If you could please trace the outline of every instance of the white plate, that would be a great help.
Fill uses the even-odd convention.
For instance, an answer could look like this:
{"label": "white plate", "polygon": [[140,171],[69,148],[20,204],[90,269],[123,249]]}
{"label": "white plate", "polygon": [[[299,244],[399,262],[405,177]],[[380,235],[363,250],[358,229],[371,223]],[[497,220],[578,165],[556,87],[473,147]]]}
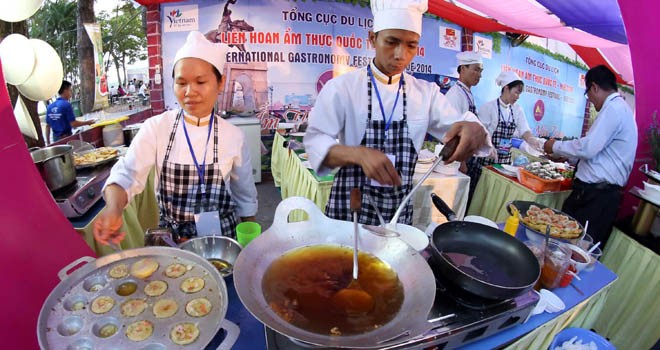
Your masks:
{"label": "white plate", "polygon": [[306,133],[304,132],[293,132],[289,134],[290,136],[299,137],[304,137]]}
{"label": "white plate", "polygon": [[414,249],[418,251],[423,251],[427,247],[429,243],[429,238],[423,231],[413,226],[398,223],[394,225],[386,224],[386,227],[399,233],[400,234],[399,238],[410,246]]}
{"label": "white plate", "polygon": [[306,160],[304,161],[302,161],[302,165],[307,168],[309,169],[313,169],[313,168],[310,162]]}
{"label": "white plate", "polygon": [[308,154],[306,153],[301,153],[303,154],[299,154],[298,157],[303,160],[308,160]]}

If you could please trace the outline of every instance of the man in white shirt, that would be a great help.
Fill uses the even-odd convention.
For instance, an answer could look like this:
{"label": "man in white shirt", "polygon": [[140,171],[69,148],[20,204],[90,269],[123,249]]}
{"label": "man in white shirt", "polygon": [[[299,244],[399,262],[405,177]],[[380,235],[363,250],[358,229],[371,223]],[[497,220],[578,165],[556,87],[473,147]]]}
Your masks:
{"label": "man in white shirt", "polygon": [[552,139],[544,143],[544,151],[555,156],[572,158],[578,160],[576,175],[573,184],[573,191],[564,204],[562,210],[584,224],[589,220],[589,234],[593,237],[595,242],[600,241],[604,245],[610,235],[622,195],[621,190],[628,180],[635,158],[637,143],[637,126],[631,109],[617,91],[616,77],[607,67],[600,65],[589,70],[586,75],[586,95],[599,113],[585,137],[569,141],[557,141]]}
{"label": "man in white shirt", "polygon": [[483,70],[483,64],[481,55],[478,52],[466,51],[457,54],[456,56],[458,63],[457,71],[459,75],[458,81],[449,89],[445,95],[455,109],[462,113],[469,111],[478,116],[476,103],[471,91],[471,87],[475,86],[479,83]]}
{"label": "man in white shirt", "polygon": [[[374,31],[369,33],[369,38],[376,51],[376,57],[367,67],[344,74],[329,81],[320,93],[311,112],[304,142],[310,161],[317,172],[323,176],[336,167],[341,167],[335,178],[326,211],[327,216],[341,220],[352,220],[349,205],[351,188],[361,188],[363,203],[368,203],[365,195],[370,195],[387,221],[391,218],[404,197],[410,191],[417,156],[427,131],[437,138],[446,142],[459,136],[460,142],[455,152],[447,161],[464,160],[478,150],[482,156],[488,155],[491,149],[487,132],[473,114],[463,115],[455,110],[436,85],[416,79],[403,71],[416,54],[421,33],[422,15],[427,9],[427,0],[409,0],[375,1],[370,3],[374,16]],[[378,224],[378,219],[371,205],[362,205],[359,221],[363,223]],[[412,206],[409,202],[399,222],[412,224]]]}

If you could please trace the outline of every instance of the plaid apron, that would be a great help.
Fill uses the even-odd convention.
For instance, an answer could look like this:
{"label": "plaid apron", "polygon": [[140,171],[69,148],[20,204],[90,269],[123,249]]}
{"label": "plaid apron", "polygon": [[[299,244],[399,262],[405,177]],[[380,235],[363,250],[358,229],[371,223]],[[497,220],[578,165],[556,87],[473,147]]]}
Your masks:
{"label": "plaid apron", "polygon": [[[496,129],[492,135],[492,144],[497,148],[497,152],[498,159],[497,164],[509,164],[511,161],[511,152],[500,150],[498,146],[502,140],[512,138],[516,128],[515,118],[513,116],[512,105],[509,106],[510,112],[510,116],[505,120],[501,110],[499,101],[497,101],[498,113],[498,123]],[[469,197],[471,198],[484,166],[495,164],[495,161],[489,158],[483,157],[473,157],[467,162],[468,170],[468,174],[471,178],[470,183],[470,190]]]}
{"label": "plaid apron", "polygon": [[[157,194],[160,211],[160,226],[171,228],[176,238],[190,238],[197,235],[194,214],[217,210],[220,215],[220,222],[223,235],[235,237],[235,230],[237,222],[234,212],[234,204],[223,178],[218,160],[218,125],[214,122],[213,163],[205,165],[204,174],[204,181],[206,189],[206,193],[201,192],[199,176],[195,165],[182,164],[170,162],[169,158],[178,125],[183,116],[184,111],[180,110],[175,120],[170,136],[159,179],[159,190]],[[217,118],[214,112],[212,118]]]}
{"label": "plaid apron", "polygon": [[[359,145],[379,150],[386,154],[392,154],[396,156],[395,167],[399,172],[402,179],[402,187],[382,187],[372,186],[360,166],[354,165],[342,167],[335,177],[330,196],[326,209],[326,215],[337,220],[352,221],[352,216],[350,210],[350,193],[353,187],[359,187],[362,194],[362,206],[358,217],[359,223],[376,225],[380,224],[376,212],[365,196],[367,193],[378,207],[386,221],[390,221],[405,196],[412,188],[412,180],[417,159],[417,153],[408,131],[406,111],[406,98],[405,81],[401,75],[401,84],[403,91],[403,118],[399,121],[392,121],[389,128],[386,128],[386,120],[372,120],[372,81],[368,78],[368,115],[366,131]],[[398,221],[405,224],[412,224],[412,203],[408,202]],[[372,74],[369,68],[368,73],[370,79]]]}

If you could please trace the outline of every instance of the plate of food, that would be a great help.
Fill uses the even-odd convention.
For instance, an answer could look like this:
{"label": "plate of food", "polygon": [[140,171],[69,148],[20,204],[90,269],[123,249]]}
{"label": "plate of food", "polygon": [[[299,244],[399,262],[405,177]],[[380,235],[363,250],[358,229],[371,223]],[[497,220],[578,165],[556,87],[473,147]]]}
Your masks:
{"label": "plate of food", "polygon": [[550,224],[550,236],[552,238],[575,243],[583,233],[585,227],[572,217],[560,211],[535,202],[527,201],[512,201],[506,205],[509,214],[514,215],[519,215],[521,219],[519,223],[525,227],[528,239],[535,241],[544,241],[546,228]]}
{"label": "plate of food", "polygon": [[108,147],[102,147],[95,149],[86,151],[78,153],[74,153],[74,162],[76,169],[81,169],[98,166],[112,161],[117,158],[119,153],[116,148]]}

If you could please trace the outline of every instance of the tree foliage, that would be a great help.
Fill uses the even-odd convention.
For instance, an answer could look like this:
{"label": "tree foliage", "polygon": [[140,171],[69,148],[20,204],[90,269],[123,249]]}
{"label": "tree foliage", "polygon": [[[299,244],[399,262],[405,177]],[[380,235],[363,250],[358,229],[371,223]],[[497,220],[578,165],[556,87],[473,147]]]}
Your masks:
{"label": "tree foliage", "polygon": [[51,0],[44,2],[42,8],[38,11],[28,20],[29,34],[30,38],[38,38],[50,44],[57,52],[61,59],[64,69],[64,74],[65,78],[75,82],[79,76],[78,71],[78,65],[79,61],[76,45],[77,13],[76,0]]}
{"label": "tree foliage", "polygon": [[[110,63],[114,64],[120,84],[125,84],[127,78],[126,69],[126,64],[132,64],[139,60],[143,60],[147,58],[147,42],[144,28],[142,24],[142,8],[135,8],[129,1],[124,1],[113,11],[109,13],[104,11],[100,13],[98,17],[101,27],[104,51],[108,54],[110,59],[106,59],[106,65],[105,70],[109,69]],[[119,74],[121,69],[124,74]]]}

